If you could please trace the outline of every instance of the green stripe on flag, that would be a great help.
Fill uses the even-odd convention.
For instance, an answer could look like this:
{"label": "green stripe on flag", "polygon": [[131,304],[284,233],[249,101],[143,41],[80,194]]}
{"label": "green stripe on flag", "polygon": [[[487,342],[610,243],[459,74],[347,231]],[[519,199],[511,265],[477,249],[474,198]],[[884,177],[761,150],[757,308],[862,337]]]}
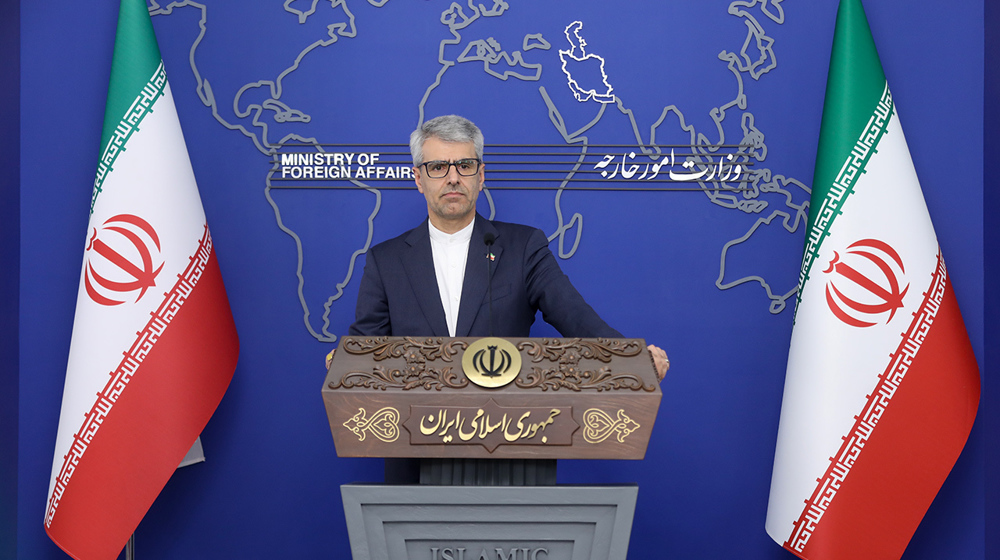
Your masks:
{"label": "green stripe on flag", "polygon": [[161,63],[161,57],[145,0],[122,0],[120,10],[110,78],[109,89],[101,145],[106,145],[113,131],[141,90]]}
{"label": "green stripe on flag", "polygon": [[831,226],[853,188],[884,131],[893,110],[892,100],[870,30],[860,0],[849,0],[841,3],[838,13],[830,64],[814,176],[806,241],[800,273],[799,294],[800,299],[814,259]]}
{"label": "green stripe on flag", "polygon": [[98,163],[90,210],[92,214],[98,197],[103,191],[103,185],[104,181],[113,169],[114,162],[124,150],[129,138],[136,132],[145,116],[150,113],[153,105],[159,97],[163,95],[167,82],[165,72],[161,63],[153,75],[146,83],[136,98],[132,102],[122,119],[117,122],[115,127],[111,132],[111,137],[103,147]]}
{"label": "green stripe on flag", "polygon": [[166,82],[162,67],[162,61],[145,0],[122,0],[120,8],[101,143],[100,161],[91,208],[100,191],[103,178],[110,169],[110,161],[105,161],[110,154],[112,162],[119,150],[109,145],[114,141],[121,143],[121,124],[126,123],[130,128],[138,125],[135,111],[137,100],[148,97],[151,83],[158,87],[160,95]]}

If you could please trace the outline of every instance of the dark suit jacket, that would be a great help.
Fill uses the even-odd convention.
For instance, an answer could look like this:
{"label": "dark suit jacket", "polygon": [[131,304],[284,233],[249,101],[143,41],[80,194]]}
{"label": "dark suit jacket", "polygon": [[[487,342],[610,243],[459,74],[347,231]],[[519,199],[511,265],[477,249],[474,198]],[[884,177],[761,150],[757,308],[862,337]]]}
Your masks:
{"label": "dark suit jacket", "polygon": [[[547,237],[538,229],[522,225],[489,221],[477,214],[470,244],[455,336],[489,336],[490,328],[487,271],[488,262],[484,234],[491,231],[496,237],[491,252],[496,256],[491,265],[493,280],[493,335],[509,337],[527,337],[538,310],[542,311],[544,320],[553,326],[565,337],[598,337],[621,338],[621,334],[602,320],[572,285],[549,249]],[[356,320],[348,332],[356,336],[449,336],[446,320],[437,286],[427,221],[400,236],[377,245],[368,251],[356,309]]]}

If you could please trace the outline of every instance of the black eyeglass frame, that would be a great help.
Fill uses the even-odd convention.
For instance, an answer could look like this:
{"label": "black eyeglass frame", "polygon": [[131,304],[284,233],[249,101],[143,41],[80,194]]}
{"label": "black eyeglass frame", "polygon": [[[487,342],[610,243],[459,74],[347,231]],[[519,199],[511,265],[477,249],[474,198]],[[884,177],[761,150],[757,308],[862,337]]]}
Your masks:
{"label": "black eyeglass frame", "polygon": [[[450,171],[451,167],[454,166],[459,175],[467,177],[477,175],[483,162],[478,158],[464,158],[453,162],[441,160],[432,160],[421,163],[418,167],[422,167],[429,178],[433,178],[437,179],[446,177]],[[444,165],[443,172],[439,175],[434,175],[428,166],[438,164]],[[465,165],[470,162],[475,162],[475,167],[470,173],[464,173],[460,165]]]}

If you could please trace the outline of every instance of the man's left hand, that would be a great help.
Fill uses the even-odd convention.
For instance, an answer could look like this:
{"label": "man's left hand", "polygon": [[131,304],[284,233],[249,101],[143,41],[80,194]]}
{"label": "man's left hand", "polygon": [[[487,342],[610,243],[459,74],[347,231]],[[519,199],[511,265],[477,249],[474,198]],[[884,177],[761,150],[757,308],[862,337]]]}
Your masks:
{"label": "man's left hand", "polygon": [[659,382],[662,381],[670,367],[670,362],[665,351],[658,347],[650,344],[648,347],[649,352],[652,358]]}

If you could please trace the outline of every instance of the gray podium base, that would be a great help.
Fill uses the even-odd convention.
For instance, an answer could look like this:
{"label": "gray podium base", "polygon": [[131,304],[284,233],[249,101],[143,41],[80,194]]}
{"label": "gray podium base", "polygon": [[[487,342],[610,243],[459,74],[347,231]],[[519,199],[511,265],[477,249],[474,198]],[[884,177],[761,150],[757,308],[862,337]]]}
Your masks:
{"label": "gray podium base", "polygon": [[626,558],[638,489],[636,485],[610,486],[555,486],[509,487],[377,485],[342,485],[342,493],[353,560],[622,560]]}

